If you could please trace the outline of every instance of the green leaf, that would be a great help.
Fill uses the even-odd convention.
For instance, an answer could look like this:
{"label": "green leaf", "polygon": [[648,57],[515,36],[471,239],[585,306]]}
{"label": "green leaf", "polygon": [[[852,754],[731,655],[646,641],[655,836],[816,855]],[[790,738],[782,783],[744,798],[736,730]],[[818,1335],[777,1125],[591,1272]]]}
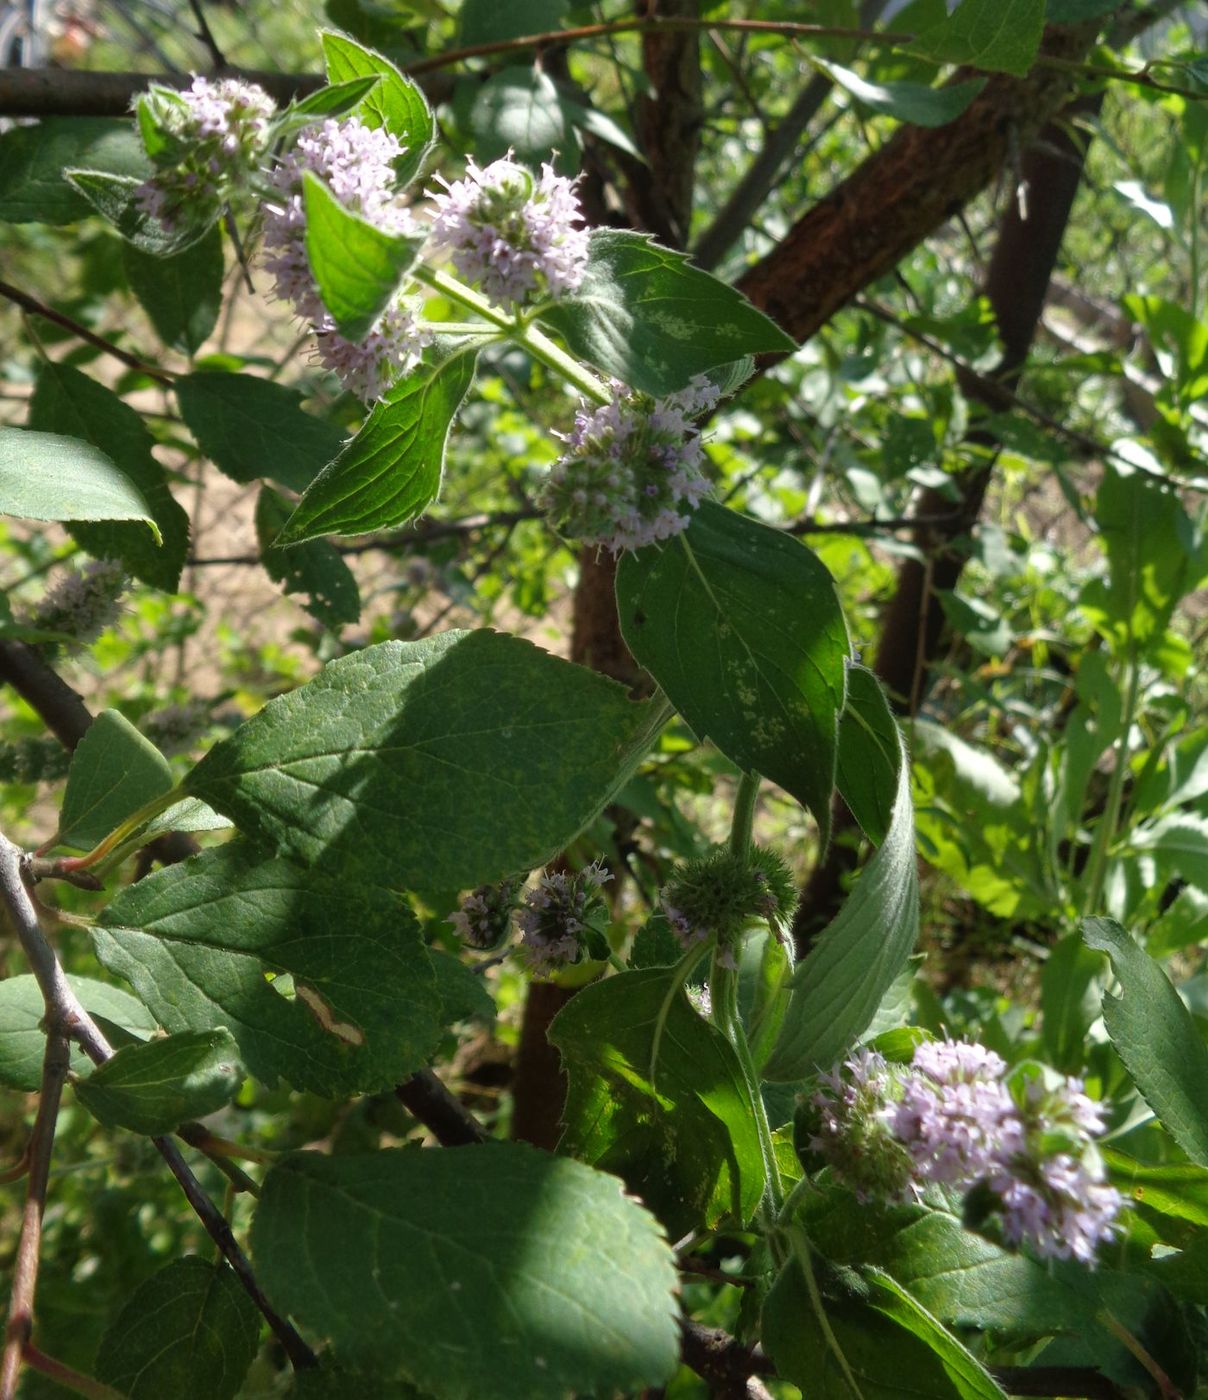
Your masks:
{"label": "green leaf", "polygon": [[474,1019],[489,1022],[496,1018],[496,1004],[481,975],[450,954],[436,948],[429,948],[429,954],[436,977],[438,994],[440,999],[442,1025],[452,1025],[461,1021]]}
{"label": "green leaf", "polygon": [[[42,1024],[46,1008],[35,978],[30,974],[20,974],[0,980],[0,1086],[23,1092],[33,1092],[39,1089],[46,1038]],[[125,991],[108,983],[68,974],[67,981],[89,1014],[103,1018],[140,1039],[153,1035],[158,1028],[155,1018],[141,1003]],[[71,1071],[82,1076],[90,1070],[91,1062],[73,1042],[71,1056]]]}
{"label": "green leaf", "polygon": [[130,285],[165,345],[189,354],[195,354],[214,329],[221,306],[224,264],[222,235],[215,226],[198,243],[170,258],[154,258],[130,243],[123,244],[123,262]]}
{"label": "green leaf", "polygon": [[40,369],[30,408],[31,428],[69,432],[107,453],[146,502],[163,546],[156,544],[141,524],[74,524],[70,532],[80,545],[94,556],[118,559],[126,571],[149,585],[170,592],[176,590],[188,548],[189,524],[187,515],[169,492],[165,472],[152,454],[153,441],[140,415],[107,388],[63,362],[45,362]]}
{"label": "green leaf", "polygon": [[556,85],[545,73],[531,65],[507,67],[490,76],[478,89],[470,114],[470,124],[479,158],[485,161],[503,156],[512,150],[521,161],[531,165],[558,156],[578,168],[578,140],[569,124]]}
{"label": "green leaf", "polygon": [[217,220],[219,211],[207,203],[198,205],[192,218],[181,217],[169,227],[145,211],[136,197],[143,181],[136,178],[94,170],[69,169],[64,171],[64,177],[79,194],[126,239],[147,254],[160,258],[168,258],[181,253],[205,237]]}
{"label": "green leaf", "polygon": [[173,787],[171,767],[161,753],[119,711],[111,709],[98,714],[73,753],[59,820],[58,843],[82,850],[91,850],[126,818],[150,801]]}
{"label": "green leaf", "polygon": [[918,936],[919,910],[909,763],[899,736],[899,773],[892,817],[884,843],[874,853],[840,911],[795,970],[792,981],[793,991],[781,1036],[763,1073],[771,1081],[799,1081],[837,1062],[871,1024],[882,1000],[905,966]]}
{"label": "green leaf", "polygon": [[279,138],[323,119],[344,117],[352,113],[381,82],[381,74],[368,74],[345,82],[328,84],[291,105],[278,117],[273,129]]}
{"label": "green leaf", "polygon": [[378,878],[402,888],[464,889],[541,865],[560,852],[624,784],[663,720],[662,707],[629,701],[623,687],[512,636],[483,631],[452,631],[415,643],[388,642],[339,658],[306,686],[276,699],[205,756],[185,782],[186,789],[293,858],[338,869],[367,864]]}
{"label": "green leaf", "polygon": [[511,0],[507,5],[500,5],[497,0],[464,0],[460,13],[460,47],[504,41],[550,32],[559,27],[569,5],[569,0]]}
{"label": "green leaf", "polygon": [[17,223],[34,222],[60,226],[88,216],[92,206],[63,178],[66,167],[82,167],[141,178],[151,175],[151,167],[128,119],[53,117],[28,126],[15,126],[0,134],[0,220]]}
{"label": "green leaf", "polygon": [[653,1217],[624,1194],[617,1179],[519,1144],[498,1143],[452,1149],[383,1151],[361,1157],[294,1154],[269,1172],[252,1227],[252,1247],[258,1276],[274,1304],[334,1343],[339,1354],[354,1363],[386,1362],[439,1400],[559,1400],[569,1391],[598,1394],[630,1393],[666,1382],[676,1368],[678,1353],[674,1260]]}
{"label": "green leaf", "polygon": [[640,391],[660,396],[682,389],[696,375],[749,354],[768,352],[790,353],[797,348],[791,339],[733,288],[691,264],[686,255],[659,246],[644,235],[626,231],[596,229],[591,235],[590,260],[580,289],[542,311],[540,319],[556,329],[576,356]]}
{"label": "green leaf", "polygon": [[940,22],[920,32],[908,47],[911,55],[946,63],[967,65],[988,71],[999,71],[1025,76],[1033,65],[1043,32],[1045,16],[1045,0],[962,0],[955,12]]}
{"label": "green leaf", "polygon": [[[554,1019],[547,1036],[560,1052],[569,1081],[561,1151],[617,1174],[660,1218],[673,1238],[703,1225],[714,1226],[726,1215],[745,1225],[760,1203],[766,1182],[759,1140],[739,1062],[727,1039],[693,1009],[668,968],[621,973],[581,989]],[[653,1084],[650,1071],[657,1036],[659,1043]]]}
{"label": "green leaf", "polygon": [[1046,9],[1046,21],[1052,23],[1073,24],[1104,15],[1116,9],[1118,0],[1047,0]]}
{"label": "green leaf", "polygon": [[1075,933],[1058,940],[1043,967],[1041,986],[1042,1035],[1048,1060],[1054,1067],[1066,1073],[1075,1074],[1084,1066],[1087,1049],[1087,1032],[1098,1017],[1102,964]]}
{"label": "green leaf", "polygon": [[763,773],[811,809],[824,833],[828,831],[837,758],[839,715],[844,705],[845,665],[851,647],[832,578],[816,556],[797,539],[708,501],[693,516],[687,530],[662,544],[624,555],[616,573],[622,635],[638,661],[647,668],[700,739],[709,738],[744,771]]}
{"label": "green leaf", "polygon": [[1131,1077],[1148,1104],[1187,1155],[1201,1167],[1208,1166],[1208,1051],[1191,1015],[1163,970],[1145,953],[1119,924],[1107,918],[1084,919],[1081,930],[1088,947],[1109,955],[1122,992],[1120,997],[1104,994],[1102,1002],[1104,1022],[1109,1035]]}
{"label": "green leaf", "polygon": [[136,1289],[102,1339],[96,1362],[96,1377],[133,1400],[233,1400],[258,1351],[261,1315],[227,1264],[213,1264],[193,1255],[171,1262]]}
{"label": "green leaf", "polygon": [[313,540],[288,550],[273,548],[275,541],[291,514],[291,504],[266,486],[259,494],[256,510],[256,528],[262,561],[269,577],[282,585],[287,593],[304,595],[309,600],[302,605],[324,626],[334,630],[359,619],[361,607],[359,589],[354,576],[335,547],[325,540]]}
{"label": "green leaf", "polygon": [[310,267],[323,301],[341,335],[354,342],[363,339],[390,302],[405,272],[414,264],[424,240],[422,235],[391,235],[345,207],[319,178],[308,170],[303,173],[303,198],[306,220],[305,245]]}
{"label": "green leaf", "polygon": [[399,139],[405,152],[394,164],[400,184],[407,184],[417,175],[435,135],[435,123],[426,101],[418,86],[386,58],[345,35],[330,31],[321,31],[320,38],[329,82],[334,84],[369,75],[378,75],[382,81],[358,104],[357,115],[371,128],[384,127]]}
{"label": "green leaf", "polygon": [[91,520],[141,520],[156,529],[145,499],[112,459],[94,445],[73,436],[0,427],[0,513],[28,519],[64,521]]}
{"label": "green leaf", "polygon": [[183,419],[201,449],[220,470],[237,482],[247,483],[266,476],[297,492],[304,491],[322,468],[338,455],[346,439],[340,428],[301,409],[303,395],[296,390],[252,375],[202,372],[176,377],[173,385]]}
{"label": "green leaf", "polygon": [[962,114],[986,84],[984,78],[938,87],[907,81],[893,81],[882,84],[871,82],[848,69],[817,57],[811,57],[812,64],[862,104],[877,113],[890,116],[907,123],[932,128],[944,126]]}
{"label": "green leaf", "polygon": [[422,365],[393,388],[386,399],[376,404],[359,432],[313,481],[279,538],[282,544],[293,545],[327,534],[358,534],[401,524],[421,514],[439,493],[449,429],[475,374],[476,355],[471,352],[454,355],[438,366]]}
{"label": "green leaf", "polygon": [[186,1032],[123,1047],[76,1086],[76,1096],[101,1124],[151,1136],[169,1134],[182,1123],[209,1115],[231,1102],[243,1080],[236,1044],[226,1028],[196,1032]]}
{"label": "green leaf", "polygon": [[101,915],[93,935],[98,957],[111,971],[129,980],[166,1029],[175,1032],[229,1029],[249,1072],[270,1086],[281,1080],[328,1096],[388,1089],[424,1063],[440,1034],[440,1004],[435,978],[415,920],[403,900],[366,881],[332,881],[234,842],[159,871],[122,890]]}
{"label": "green leaf", "polygon": [[901,745],[897,724],[883,689],[873,672],[858,664],[850,664],[847,669],[847,688],[846,701],[840,720],[836,782],[840,794],[867,837],[877,846],[884,842],[892,820],[893,806],[898,786]]}

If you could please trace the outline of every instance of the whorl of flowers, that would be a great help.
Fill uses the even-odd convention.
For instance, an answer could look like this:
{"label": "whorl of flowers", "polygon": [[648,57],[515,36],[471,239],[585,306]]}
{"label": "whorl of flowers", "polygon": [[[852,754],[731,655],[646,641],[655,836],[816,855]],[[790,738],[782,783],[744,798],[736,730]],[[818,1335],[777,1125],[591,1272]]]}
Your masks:
{"label": "whorl of flowers", "polygon": [[662,912],[677,939],[686,951],[712,937],[717,939],[725,966],[734,966],[734,947],[745,926],[755,919],[763,919],[778,929],[789,920],[796,901],[796,891],[792,876],[778,855],[769,849],[752,845],[743,859],[724,846],[716,846],[701,858],[676,867],[664,887],[660,899]]}
{"label": "whorl of flowers", "polygon": [[451,184],[438,177],[445,190],[429,192],[435,207],[430,231],[434,246],[449,250],[458,273],[465,281],[478,285],[490,301],[509,310],[575,291],[582,282],[588,258],[589,243],[573,181],[558,175],[546,164],[538,181],[527,168],[506,157],[481,168],[468,159],[466,177]]}
{"label": "whorl of flowers", "polygon": [[824,1157],[863,1200],[874,1194],[892,1201],[933,1182],[968,1193],[967,1207],[978,1201],[981,1214],[998,1213],[1004,1239],[1011,1245],[1028,1245],[1037,1255],[1093,1263],[1098,1245],[1112,1236],[1123,1198],[1108,1183],[1094,1140],[1103,1128],[1102,1110],[1082,1092],[1082,1082],[1046,1073],[1020,1081],[993,1052],[969,1042],[947,1041],[920,1044],[909,1068],[890,1068],[880,1057],[863,1050],[824,1076],[810,1102],[817,1126],[808,1146]]}
{"label": "whorl of flowers", "polygon": [[517,919],[522,934],[521,950],[531,972],[547,976],[562,966],[573,964],[588,958],[607,958],[609,950],[606,934],[608,911],[599,889],[614,877],[598,861],[580,872],[543,872],[536,886],[526,890]]}
{"label": "whorl of flowers", "polygon": [[411,212],[396,194],[394,163],[404,150],[397,138],[383,128],[370,128],[354,116],[342,120],[328,119],[303,131],[292,150],[283,156],[269,176],[270,195],[264,225],[265,266],[274,278],[274,295],[293,304],[295,313],[315,330],[319,362],[337,374],[346,388],[366,402],[377,400],[414,361],[431,337],[418,326],[413,309],[403,296],[387,307],[364,338],[355,342],[340,335],[324,305],[305,250],[306,218],[303,197],[303,175],[308,170],[322,179],[342,205],[389,234],[406,235],[418,232]]}
{"label": "whorl of flowers", "polygon": [[614,382],[612,402],[592,410],[580,409],[570,433],[565,436],[566,451],[552,467],[540,497],[555,529],[566,537],[618,553],[639,548],[673,536],[687,527],[691,514],[710,489],[702,467],[704,453],[692,419],[718,402],[718,389],[702,377],[697,377],[686,389],[657,400]]}
{"label": "whorl of flowers", "polygon": [[81,571],[67,571],[30,611],[23,621],[32,628],[65,634],[79,643],[90,643],[115,622],[120,612],[120,599],[127,586],[126,576],[120,565],[112,560],[94,560],[87,563]]}
{"label": "whorl of flowers", "polygon": [[502,944],[509,935],[520,881],[513,879],[494,884],[480,886],[464,899],[459,909],[450,916],[448,922],[466,943],[478,950],[490,950]]}
{"label": "whorl of flowers", "polygon": [[256,170],[268,148],[275,106],[269,95],[256,85],[237,80],[194,77],[190,88],[182,92],[155,86],[140,100],[147,117],[165,144],[151,156],[160,169],[135,192],[141,209],[171,228],[187,205],[211,215]]}

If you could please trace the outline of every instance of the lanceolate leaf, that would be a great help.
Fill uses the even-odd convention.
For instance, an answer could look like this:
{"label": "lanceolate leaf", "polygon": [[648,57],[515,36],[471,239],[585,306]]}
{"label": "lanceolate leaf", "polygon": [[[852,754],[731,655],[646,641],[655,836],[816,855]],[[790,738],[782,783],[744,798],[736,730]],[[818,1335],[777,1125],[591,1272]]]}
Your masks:
{"label": "lanceolate leaf", "polygon": [[0,427],[0,513],[28,519],[68,521],[89,520],[142,520],[155,529],[148,505],[137,488],[104,451],[79,437]]}
{"label": "lanceolate leaf", "polygon": [[590,259],[584,280],[577,292],[542,311],[540,318],[560,333],[574,354],[636,389],[661,396],[683,388],[697,374],[748,355],[770,352],[791,353],[796,347],[790,337],[728,285],[690,264],[686,255],[663,248],[639,233],[597,229],[592,233]]}
{"label": "lanceolate leaf", "polygon": [[183,1122],[205,1116],[225,1106],[233,1098],[243,1080],[236,1044],[227,1029],[182,1033],[123,1047],[75,1088],[77,1097],[101,1124],[153,1136],[171,1132]]}
{"label": "lanceolate leaf", "polygon": [[383,1151],[367,1156],[292,1155],[269,1173],[254,1221],[251,1244],[258,1276],[274,1304],[317,1333],[330,1337],[339,1355],[356,1364],[393,1365],[436,1400],[558,1400],[566,1394],[632,1394],[667,1381],[678,1363],[674,1259],[653,1217],[622,1192],[618,1179],[522,1145],[497,1143],[449,1150]]}
{"label": "lanceolate leaf", "polygon": [[862,666],[854,664],[848,667],[846,703],[840,721],[836,784],[841,795],[864,832],[875,844],[883,844],[892,820],[893,804],[897,792],[900,761],[900,742],[897,724],[880,683],[872,672]]}
{"label": "lanceolate leaf", "polygon": [[130,285],[165,345],[192,354],[198,351],[214,329],[222,302],[222,283],[224,267],[222,235],[215,226],[203,238],[188,249],[169,258],[155,258],[129,243],[123,245],[123,261]]}
{"label": "lanceolate leaf", "polygon": [[899,736],[899,764],[893,814],[885,840],[868,863],[841,910],[794,972],[792,997],[779,1040],[764,1070],[765,1078],[775,1081],[799,1081],[838,1060],[869,1026],[885,994],[905,966],[918,936],[918,891],[909,764]]}
{"label": "lanceolate leaf", "polygon": [[166,1028],[174,1032],[230,1029],[247,1070],[270,1086],[279,1079],[325,1095],[386,1089],[422,1065],[442,1028],[437,984],[414,917],[401,899],[365,881],[333,881],[281,860],[267,860],[237,842],[160,871],[122,890],[101,916],[93,935],[98,955],[110,970],[129,980]]}
{"label": "lanceolate leaf", "polygon": [[257,499],[256,526],[262,561],[269,577],[283,585],[287,593],[306,595],[307,601],[302,605],[324,626],[337,630],[342,624],[355,622],[360,614],[360,593],[355,577],[333,545],[325,540],[312,540],[290,549],[275,549],[275,541],[291,512],[290,504],[270,488],[264,486]]}
{"label": "lanceolate leaf", "polygon": [[1121,987],[1120,996],[1104,994],[1102,1005],[1105,1026],[1132,1079],[1151,1108],[1187,1155],[1201,1167],[1208,1167],[1208,1050],[1189,1012],[1163,970],[1119,924],[1110,919],[1094,918],[1083,921],[1082,933],[1088,947],[1108,954]]}
{"label": "lanceolate leaf", "polygon": [[[553,1022],[548,1038],[559,1050],[570,1080],[562,1150],[623,1177],[629,1187],[657,1213],[673,1237],[705,1224],[714,1225],[725,1215],[746,1224],[764,1194],[765,1174],[757,1132],[739,1063],[730,1043],[692,1008],[666,968],[652,968],[608,978],[579,991]],[[653,1084],[650,1070],[658,1036]]]}
{"label": "lanceolate leaf", "polygon": [[203,238],[215,224],[217,213],[206,208],[199,217],[190,220],[187,213],[169,227],[147,213],[136,197],[143,182],[137,178],[95,170],[69,169],[64,172],[64,177],[78,193],[128,240],[144,253],[165,259],[181,253]]}
{"label": "lanceolate leaf", "polygon": [[329,534],[351,535],[396,526],[421,514],[439,493],[446,445],[451,424],[473,379],[476,357],[471,351],[453,356],[437,366],[421,365],[374,408],[361,430],[313,481],[277,541],[284,547]]}
{"label": "lanceolate leaf", "polygon": [[379,74],[370,74],[365,76],[338,83],[330,83],[291,105],[278,119],[275,129],[278,134],[287,134],[324,118],[339,118],[351,113],[382,80]]}
{"label": "lanceolate leaf", "polygon": [[345,871],[351,863],[396,888],[462,889],[540,865],[559,853],[627,780],[664,717],[660,706],[630,702],[622,686],[548,654],[518,638],[486,631],[447,633],[416,643],[387,642],[331,662],[313,682],[272,702],[198,763],[184,786],[249,832],[297,859]]}
{"label": "lanceolate leaf", "polygon": [[135,1291],[102,1339],[96,1363],[96,1377],[132,1400],[231,1400],[239,1390],[258,1349],[261,1318],[256,1307],[227,1264],[213,1264],[193,1255],[169,1263]]}
{"label": "lanceolate leaf", "polygon": [[107,710],[96,717],[73,753],[59,821],[58,843],[89,851],[127,817],[174,785],[168,760],[117,710]]}
{"label": "lanceolate leaf", "polygon": [[1027,74],[1035,58],[1044,27],[1045,0],[962,0],[954,13],[917,35],[910,47],[910,53],[941,62],[968,65],[990,71],[1003,71],[1022,76]]}
{"label": "lanceolate leaf", "polygon": [[685,531],[665,543],[623,556],[616,578],[622,632],[635,657],[648,669],[698,736],[711,740],[741,768],[768,776],[811,809],[824,832],[828,830],[849,644],[832,578],[811,551],[794,539],[716,504],[704,503]]}
{"label": "lanceolate leaf", "polygon": [[364,47],[346,35],[324,30],[320,37],[329,82],[334,84],[376,74],[382,80],[359,104],[357,115],[370,127],[384,127],[398,138],[404,148],[403,154],[395,164],[400,183],[406,185],[418,174],[435,134],[435,125],[426,101],[417,85],[380,54]]}
{"label": "lanceolate leaf", "polygon": [[423,242],[423,235],[392,235],[343,206],[322,181],[309,171],[303,174],[303,196],[306,219],[305,243],[307,256],[319,292],[341,335],[352,341],[362,340],[392,298],[404,273],[413,265]]}
{"label": "lanceolate leaf", "polygon": [[177,587],[188,547],[189,519],[169,491],[164,470],[151,454],[152,440],[139,413],[106,387],[63,362],[48,362],[41,367],[30,407],[31,428],[70,433],[107,453],[146,502],[163,543],[157,543],[145,526],[136,523],[74,524],[70,532],[85,549],[99,557],[116,558],[128,572],[147,584],[171,592]]}
{"label": "lanceolate leaf", "polygon": [[878,113],[894,117],[901,121],[925,127],[939,127],[951,122],[964,111],[985,85],[985,78],[937,87],[906,81],[893,81],[882,84],[869,81],[848,69],[816,57],[812,59],[814,65],[863,105]]}

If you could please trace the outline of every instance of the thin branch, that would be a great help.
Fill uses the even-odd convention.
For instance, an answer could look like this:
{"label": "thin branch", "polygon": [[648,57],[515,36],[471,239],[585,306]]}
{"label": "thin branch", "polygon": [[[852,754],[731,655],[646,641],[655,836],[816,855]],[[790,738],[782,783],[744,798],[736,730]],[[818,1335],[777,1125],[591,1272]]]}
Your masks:
{"label": "thin branch", "polygon": [[94,332],[69,316],[50,307],[31,295],[0,280],[0,295],[30,314],[38,316],[55,324],[135,370],[142,373],[166,386],[170,386],[173,380],[168,373],[151,365]]}
{"label": "thin branch", "polygon": [[189,0],[189,7],[198,24],[197,37],[208,51],[215,74],[227,69],[229,65],[221,48],[214,37],[204,10],[202,0]]}
{"label": "thin branch", "polygon": [[767,1358],[749,1348],[721,1329],[705,1326],[688,1319],[680,1319],[681,1353],[683,1362],[709,1384],[713,1400],[767,1400],[769,1392],[758,1377],[775,1375],[775,1370]]}
{"label": "thin branch", "polygon": [[92,717],[80,696],[51,668],[34,648],[13,639],[0,638],[0,682],[6,682],[36,711],[48,728],[68,751],[73,751],[92,721]]}
{"label": "thin branch", "polygon": [[40,1254],[41,1233],[55,1130],[62,1094],[70,1063],[70,1046],[65,1034],[56,1028],[47,1033],[39,1104],[29,1146],[29,1181],[16,1257],[13,1267],[10,1303],[0,1370],[0,1400],[14,1400],[22,1362],[23,1349],[32,1332],[34,1303]]}
{"label": "thin branch", "polygon": [[90,1400],[127,1400],[123,1393],[91,1377],[81,1373],[27,1343],[23,1352],[23,1359],[26,1365],[51,1379],[61,1387],[72,1390]]}
{"label": "thin branch", "polygon": [[426,1126],[442,1146],[453,1147],[482,1143],[489,1140],[489,1135],[483,1126],[430,1069],[423,1068],[397,1087],[394,1094],[414,1117]]}

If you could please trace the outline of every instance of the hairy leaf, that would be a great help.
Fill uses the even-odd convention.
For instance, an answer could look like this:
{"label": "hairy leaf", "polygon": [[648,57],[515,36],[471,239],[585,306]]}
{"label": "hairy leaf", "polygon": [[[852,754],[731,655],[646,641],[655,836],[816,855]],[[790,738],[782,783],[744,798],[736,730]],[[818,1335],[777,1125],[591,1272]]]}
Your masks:
{"label": "hairy leaf", "polygon": [[0,428],[0,513],[27,519],[67,521],[90,520],[138,520],[156,528],[147,503],[135,485],[104,451],[81,438],[15,428]]}
{"label": "hairy leaf", "polygon": [[382,55],[359,44],[349,36],[331,31],[320,31],[320,39],[329,82],[334,84],[376,74],[382,81],[360,102],[356,113],[366,125],[375,128],[383,126],[401,142],[404,150],[395,167],[400,184],[406,185],[418,174],[435,134],[435,123],[426,101],[418,86]]}
{"label": "hairy leaf", "polygon": [[217,1111],[231,1101],[243,1081],[236,1044],[226,1028],[182,1033],[123,1047],[76,1086],[77,1099],[105,1126],[153,1136],[169,1133],[182,1123]]}
{"label": "hairy leaf", "polygon": [[143,181],[133,177],[101,171],[73,168],[64,171],[64,177],[79,194],[127,240],[144,253],[159,258],[170,258],[183,252],[205,237],[216,223],[218,212],[207,204],[192,208],[186,205],[178,218],[170,225],[157,219],[146,210],[137,197]]}

